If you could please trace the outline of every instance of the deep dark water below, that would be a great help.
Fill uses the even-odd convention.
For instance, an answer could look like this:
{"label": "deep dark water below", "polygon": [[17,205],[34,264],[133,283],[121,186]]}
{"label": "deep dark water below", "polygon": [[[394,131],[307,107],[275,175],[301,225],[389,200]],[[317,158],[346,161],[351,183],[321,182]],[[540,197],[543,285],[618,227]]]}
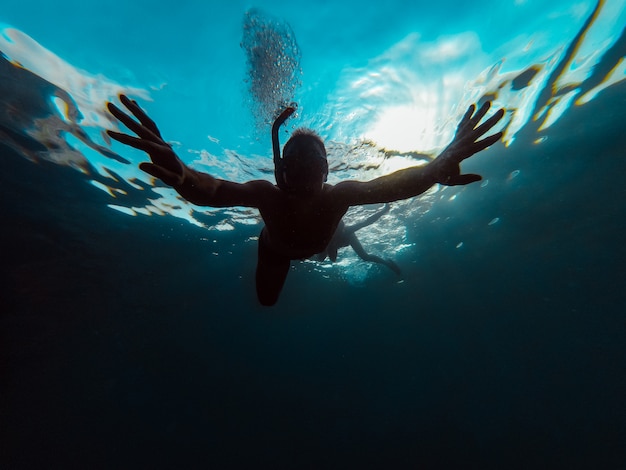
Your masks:
{"label": "deep dark water below", "polygon": [[[614,86],[585,107],[573,109],[543,145],[514,151],[493,173],[521,170],[517,185],[499,197],[483,198],[484,190],[463,195],[480,208],[457,214],[453,205],[427,216],[410,233],[420,259],[398,259],[407,270],[407,281],[400,285],[382,275],[362,286],[327,281],[301,267],[292,272],[278,307],[264,310],[254,302],[253,275],[254,244],[242,241],[258,232],[257,226],[217,235],[217,243],[207,246],[205,232],[169,218],[128,217],[106,208],[108,196],[90,186],[78,172],[46,164],[34,165],[4,149],[0,161],[2,267],[1,318],[0,467],[13,469],[52,468],[622,468],[626,465],[626,318],[624,222],[626,192],[622,175],[626,172],[624,120],[626,86]],[[477,214],[488,220],[495,214],[503,219],[488,238],[476,234]],[[456,216],[448,223],[431,223],[447,211]],[[454,250],[457,238],[473,249]],[[232,255],[212,256],[211,251],[226,252],[233,243]]]}

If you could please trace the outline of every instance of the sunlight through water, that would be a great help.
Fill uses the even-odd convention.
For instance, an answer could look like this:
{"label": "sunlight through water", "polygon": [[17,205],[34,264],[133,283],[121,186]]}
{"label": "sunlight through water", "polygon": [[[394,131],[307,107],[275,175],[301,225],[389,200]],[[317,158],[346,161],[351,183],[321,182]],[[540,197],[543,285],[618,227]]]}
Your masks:
{"label": "sunlight through water", "polygon": [[[348,178],[365,180],[432,159],[451,141],[458,121],[470,104],[492,99],[492,112],[503,106],[507,114],[501,126],[504,144],[489,151],[502,155],[520,139],[539,145],[550,137],[550,128],[574,106],[585,106],[602,91],[626,79],[624,24],[626,20],[626,5],[620,1],[580,2],[573,4],[565,2],[545,10],[545,17],[521,21],[499,45],[488,39],[488,27],[478,25],[433,37],[418,30],[410,31],[360,61],[349,62],[334,71],[334,82],[329,92],[315,92],[315,71],[306,70],[306,56],[320,53],[301,46],[300,35],[312,34],[276,16],[263,17],[259,10],[237,11],[231,22],[241,28],[241,56],[232,60],[249,64],[247,76],[233,76],[256,115],[255,125],[269,136],[269,125],[281,107],[293,102],[299,106],[297,116],[286,123],[287,132],[302,126],[313,127],[326,141],[331,169],[330,184]],[[146,156],[110,142],[104,130],[120,128],[105,110],[106,101],[115,101],[121,92],[155,108],[168,91],[167,85],[107,78],[99,69],[82,70],[34,39],[36,33],[2,23],[0,37],[3,85],[0,107],[0,136],[5,144],[34,163],[44,160],[78,169],[92,180],[92,185],[110,196],[108,207],[129,216],[173,216],[210,230],[237,230],[238,226],[260,224],[258,212],[244,208],[218,209],[196,207],[181,199],[173,190],[159,186],[136,167]],[[198,136],[208,135],[205,146],[171,141],[181,158],[195,168],[241,182],[252,179],[273,180],[271,149],[265,140],[238,145],[211,129],[211,119],[220,120],[217,114],[198,127]],[[435,187],[422,197],[394,204],[389,214],[358,236],[379,255],[390,257],[413,246],[406,236],[406,227],[438,204],[459,202],[455,192]],[[368,275],[355,268],[356,254],[346,252],[338,268],[351,271],[356,281]],[[365,217],[377,207],[351,209],[346,219],[356,221]],[[516,0],[507,8],[522,11],[528,2]],[[320,112],[312,115],[313,102],[322,102]],[[564,23],[571,25],[567,37],[560,32]],[[521,172],[513,167],[508,173],[511,180]],[[487,225],[503,224],[496,214]],[[312,263],[315,269],[325,270],[328,265]],[[480,191],[490,191],[486,180]],[[490,162],[485,162],[484,174],[488,174]],[[160,126],[169,127],[167,121],[159,120]],[[167,138],[180,139],[168,131]],[[168,116],[165,109],[158,116]],[[362,265],[357,269],[373,269]]]}

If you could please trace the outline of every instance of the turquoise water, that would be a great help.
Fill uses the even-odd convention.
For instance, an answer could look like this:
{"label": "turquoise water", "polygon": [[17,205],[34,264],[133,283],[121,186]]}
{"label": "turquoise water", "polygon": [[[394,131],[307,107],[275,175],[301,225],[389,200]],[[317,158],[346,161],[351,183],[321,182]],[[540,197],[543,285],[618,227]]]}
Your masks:
{"label": "turquoise water", "polygon": [[[10,4],[0,12],[0,137],[3,244],[2,300],[3,388],[0,409],[7,448],[0,460],[8,468],[173,468],[621,468],[626,460],[624,313],[624,139],[626,2],[516,0],[507,2],[385,2],[379,5],[344,2],[230,4],[115,2],[105,6],[83,2]],[[295,102],[299,109],[280,134],[283,142],[297,126],[315,128],[328,145],[331,183],[347,178],[368,179],[430,159],[447,144],[467,106],[485,97],[506,110],[503,141],[463,164],[466,171],[483,174],[483,182],[460,188],[436,187],[418,199],[395,203],[381,220],[357,233],[370,252],[394,260],[403,271],[400,278],[382,266],[361,261],[351,249],[341,250],[337,261],[295,263],[277,307],[261,309],[254,296],[255,241],[261,226],[257,212],[238,208],[219,210],[192,206],[136,168],[146,156],[107,140],[103,130],[117,128],[104,107],[120,93],[128,93],[145,107],[182,159],[194,167],[231,180],[273,179],[269,125],[280,103]],[[251,63],[247,52],[256,44],[245,31],[263,32],[257,41],[281,60]],[[351,209],[345,220],[357,223],[380,207]],[[266,65],[270,74],[252,87]]]}

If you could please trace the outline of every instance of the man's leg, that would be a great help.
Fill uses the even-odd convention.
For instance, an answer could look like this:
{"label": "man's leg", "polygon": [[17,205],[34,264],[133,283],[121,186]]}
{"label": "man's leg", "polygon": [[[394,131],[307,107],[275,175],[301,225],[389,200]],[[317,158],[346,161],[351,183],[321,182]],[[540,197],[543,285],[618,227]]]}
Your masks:
{"label": "man's leg", "polygon": [[275,304],[278,299],[290,267],[290,260],[277,254],[269,248],[262,231],[259,237],[258,248],[258,259],[256,273],[256,287],[258,299],[263,306],[271,306]]}

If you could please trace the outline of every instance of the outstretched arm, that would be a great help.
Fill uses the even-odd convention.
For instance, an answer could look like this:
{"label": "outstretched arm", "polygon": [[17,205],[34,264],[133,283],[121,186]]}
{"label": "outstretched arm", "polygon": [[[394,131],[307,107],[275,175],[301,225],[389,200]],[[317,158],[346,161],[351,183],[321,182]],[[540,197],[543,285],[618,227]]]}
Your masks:
{"label": "outstretched arm", "polygon": [[110,137],[124,144],[145,151],[150,155],[151,162],[144,162],[140,164],[140,169],[171,186],[183,197],[190,202],[199,205],[218,207],[240,206],[257,207],[265,195],[276,188],[269,182],[259,180],[241,184],[215,178],[208,174],[196,171],[186,166],[178,157],[168,143],[164,141],[157,126],[138,105],[135,101],[130,99],[124,95],[120,95],[120,101],[136,119],[132,118],[112,103],[108,103],[107,107],[111,114],[139,137],[111,131],[106,131]]}
{"label": "outstretched arm", "polygon": [[349,181],[338,183],[333,190],[333,196],[337,202],[346,206],[388,202],[414,197],[424,192],[437,183],[445,185],[462,185],[481,180],[480,175],[472,174],[461,174],[460,163],[464,160],[494,144],[502,137],[501,131],[482,140],[478,140],[496,125],[504,115],[504,110],[500,109],[482,124],[478,125],[490,108],[490,102],[486,102],[477,112],[472,104],[459,124],[454,139],[436,159],[424,166],[407,168],[367,182]]}
{"label": "outstretched arm", "polygon": [[370,216],[364,220],[357,223],[353,225],[346,227],[346,230],[353,233],[359,230],[376,222],[382,216],[389,212],[390,208],[389,204],[385,204],[385,206],[379,211]]}

